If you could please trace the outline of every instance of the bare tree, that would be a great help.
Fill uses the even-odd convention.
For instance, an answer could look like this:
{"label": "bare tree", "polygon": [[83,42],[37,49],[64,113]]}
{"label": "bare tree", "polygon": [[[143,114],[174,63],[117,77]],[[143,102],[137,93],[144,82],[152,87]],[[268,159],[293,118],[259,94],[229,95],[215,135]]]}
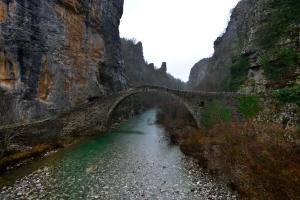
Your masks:
{"label": "bare tree", "polygon": [[0,133],[1,134],[3,134],[3,138],[1,138],[0,145],[0,156],[2,156],[8,151],[10,146],[13,142],[16,137],[20,136],[21,135],[17,132],[12,133],[12,132],[7,131],[4,133]]}

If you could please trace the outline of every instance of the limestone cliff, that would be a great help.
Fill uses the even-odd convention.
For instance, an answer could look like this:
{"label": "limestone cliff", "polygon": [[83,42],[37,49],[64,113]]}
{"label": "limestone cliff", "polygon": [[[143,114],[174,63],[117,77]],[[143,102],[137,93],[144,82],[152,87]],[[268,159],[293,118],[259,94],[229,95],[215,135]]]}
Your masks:
{"label": "limestone cliff", "polygon": [[[300,34],[299,27],[299,16],[300,10],[299,1],[295,0],[241,0],[238,4],[232,11],[231,18],[225,33],[216,40],[214,44],[214,53],[212,57],[204,59],[198,63],[192,68],[188,85],[191,89],[202,90],[233,90],[231,91],[244,90],[247,92],[260,93],[279,88],[296,85],[298,76],[299,80],[299,60],[296,58],[299,53]],[[282,54],[293,57],[291,70],[283,64],[278,63]],[[268,57],[268,63],[266,63],[266,57]],[[269,67],[265,64],[270,64]],[[282,69],[281,73],[279,68]]]}
{"label": "limestone cliff", "polygon": [[153,63],[148,64],[144,59],[143,50],[143,46],[141,42],[136,42],[132,40],[122,39],[121,42],[122,51],[124,58],[125,65],[126,71],[126,75],[131,86],[135,86],[148,84],[172,88],[177,89],[183,89],[186,85],[180,80],[175,78],[171,75],[167,73],[167,63],[163,62],[161,68],[156,68]]}
{"label": "limestone cliff", "polygon": [[203,84],[203,80],[206,79],[207,72],[209,63],[210,63],[210,59],[203,59],[201,60],[195,64],[191,70],[189,79],[188,86],[192,89],[196,89]]}
{"label": "limestone cliff", "polygon": [[0,95],[0,123],[8,123],[42,117],[54,113],[78,103],[82,102],[91,97],[116,91],[121,90],[127,87],[127,81],[125,77],[124,66],[121,54],[119,32],[118,28],[123,11],[123,0],[4,0],[0,0],[0,87],[2,91]]}
{"label": "limestone cliff", "polygon": [[188,84],[191,89],[213,91],[224,90],[251,94],[268,95],[263,101],[262,110],[258,118],[259,121],[281,123],[283,127],[300,126],[300,20],[300,0],[241,0],[232,13],[231,18],[225,33],[216,40],[214,44],[215,51],[212,57],[200,61],[192,68]]}
{"label": "limestone cliff", "polygon": [[223,90],[224,83],[229,75],[229,67],[232,62],[232,57],[237,54],[240,49],[240,42],[242,38],[246,39],[245,34],[249,33],[250,26],[248,23],[251,16],[249,12],[252,10],[256,0],[244,0],[239,3],[232,13],[230,21],[226,29],[225,33],[221,36],[217,38],[214,44],[214,55],[210,58],[206,58],[197,63],[192,69],[192,72],[197,72],[202,75],[196,75],[193,73],[190,74],[189,83],[188,83],[190,88],[201,90]]}

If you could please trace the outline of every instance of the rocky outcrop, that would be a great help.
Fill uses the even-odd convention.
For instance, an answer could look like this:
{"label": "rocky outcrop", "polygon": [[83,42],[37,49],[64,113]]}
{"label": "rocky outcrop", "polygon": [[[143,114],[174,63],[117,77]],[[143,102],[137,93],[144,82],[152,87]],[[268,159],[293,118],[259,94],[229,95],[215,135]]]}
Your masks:
{"label": "rocky outcrop", "polygon": [[[246,77],[238,77],[238,86],[242,85],[250,86],[245,90],[246,92],[261,93],[265,92],[267,88],[274,89],[269,85],[274,85],[270,79],[265,76],[262,64],[262,58],[266,55],[271,56],[271,62],[276,61],[276,56],[268,54],[275,54],[269,49],[264,48],[260,43],[263,34],[269,41],[276,37],[278,32],[285,32],[284,37],[277,42],[273,42],[272,45],[277,44],[280,48],[284,47],[291,48],[299,53],[299,26],[291,24],[297,16],[291,16],[282,23],[289,23],[289,19],[292,22],[281,28],[282,24],[277,25],[279,30],[271,30],[263,32],[266,26],[272,26],[273,23],[280,20],[280,17],[274,18],[274,13],[278,12],[283,12],[287,13],[292,11],[296,13],[300,11],[299,4],[292,1],[272,0],[241,0],[238,4],[232,11],[231,18],[224,34],[215,40],[214,47],[214,53],[212,57],[203,60],[196,64],[192,69],[188,85],[191,89],[215,91],[227,89],[228,84],[233,78],[231,72],[233,65],[243,59],[249,63],[244,64],[247,69],[235,70],[235,73],[239,73],[243,70]],[[279,87],[284,87],[290,81],[295,83],[296,79],[290,77]],[[293,8],[288,10],[284,10],[278,6],[285,6],[287,9],[290,3]],[[235,89],[242,89],[242,87],[237,88],[235,84]]]}
{"label": "rocky outcrop", "polygon": [[190,73],[188,85],[189,87],[198,90],[196,89],[201,89],[199,88],[201,84],[206,77],[206,75],[208,68],[210,59],[208,57],[207,59],[203,59],[194,65]]}
{"label": "rocky outcrop", "polygon": [[266,94],[272,94],[262,101],[261,112],[257,118],[258,121],[269,122],[274,122],[280,124],[285,128],[299,126],[300,122],[300,105],[298,99],[300,99],[300,31],[299,27],[300,7],[300,2],[291,0],[241,0],[231,14],[231,18],[225,33],[216,40],[214,44],[215,51],[212,57],[200,61],[192,68],[188,85],[189,89],[212,91],[225,90],[250,94],[258,94],[262,96]]}
{"label": "rocky outcrop", "polygon": [[167,72],[167,63],[165,62],[163,62],[161,66],[162,67],[158,69],[158,72],[163,73],[161,74],[166,74]]}
{"label": "rocky outcrop", "polygon": [[148,85],[146,84],[161,86],[176,89],[183,89],[186,85],[180,80],[175,78],[171,75],[167,73],[167,63],[163,61],[161,68],[157,69],[153,63],[148,64],[144,59],[143,50],[143,46],[141,42],[137,42],[133,40],[123,39],[121,41],[122,51],[124,59],[126,71],[126,75],[128,78],[129,83],[131,86]]}
{"label": "rocky outcrop", "polygon": [[[229,75],[233,57],[238,54],[242,51],[244,45],[241,43],[251,43],[252,35],[254,31],[253,29],[259,21],[260,15],[262,13],[256,13],[255,7],[257,6],[259,1],[253,0],[241,0],[233,11],[229,22],[225,32],[222,36],[218,37],[214,43],[214,53],[212,57],[207,59],[202,60],[195,65],[192,69],[192,72],[198,72],[199,74],[192,73],[189,80],[189,84],[190,88],[202,90],[224,90],[224,85]],[[198,79],[200,75],[200,80]]]}
{"label": "rocky outcrop", "polygon": [[123,10],[123,0],[116,0],[112,1],[106,0],[46,0],[0,0],[0,88],[5,91],[0,94],[1,114],[0,123],[9,123],[43,117],[87,100],[88,98],[121,90],[127,87],[127,82],[124,71],[124,64],[122,60],[118,27]]}

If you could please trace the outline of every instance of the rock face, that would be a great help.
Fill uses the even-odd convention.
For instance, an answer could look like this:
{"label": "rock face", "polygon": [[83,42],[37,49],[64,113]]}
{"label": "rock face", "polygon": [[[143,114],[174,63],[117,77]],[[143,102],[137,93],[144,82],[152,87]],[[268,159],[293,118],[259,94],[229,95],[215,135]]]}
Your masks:
{"label": "rock face", "polygon": [[300,109],[299,105],[300,93],[300,28],[299,20],[300,14],[300,2],[292,0],[241,0],[232,12],[231,19],[224,34],[217,39],[214,44],[215,51],[212,57],[204,59],[199,62],[192,68],[188,85],[190,89],[206,91],[221,91],[225,90],[250,94],[257,94],[261,96],[269,93],[273,94],[273,98],[266,97],[262,102],[261,111],[257,118],[258,121],[279,123],[285,128],[299,126],[300,122]]}
{"label": "rock face", "polygon": [[[252,83],[253,87],[252,89],[248,89],[247,92],[256,92],[254,93],[264,92],[264,88],[268,88],[268,81],[263,74],[263,68],[260,62],[261,58],[270,52],[259,45],[260,30],[265,26],[272,23],[272,20],[279,21],[270,18],[275,11],[276,7],[272,9],[271,6],[274,1],[270,0],[241,0],[233,10],[230,21],[224,34],[218,38],[216,40],[214,44],[214,53],[212,57],[200,61],[192,68],[188,84],[190,89],[214,91],[224,90],[226,85],[231,78],[231,67],[237,58],[242,58],[249,61],[248,69],[246,69],[246,77],[248,70],[248,75],[245,85]],[[280,49],[284,46],[293,49],[297,52],[299,52],[299,26],[294,26],[294,29],[291,24],[283,29],[290,33],[295,32],[294,36],[290,37],[287,34],[279,43]],[[294,5],[294,10],[299,9],[299,3]],[[272,38],[272,32],[269,37]]]}
{"label": "rock face", "polygon": [[0,102],[1,106],[0,113],[0,123],[8,123],[42,117],[78,103],[82,102],[91,97],[116,91],[121,90],[127,87],[127,81],[125,77],[124,66],[121,54],[119,32],[118,28],[123,10],[123,0],[46,0],[0,0],[0,87],[2,91],[0,95]]}
{"label": "rock face", "polygon": [[189,78],[189,82],[188,83],[189,87],[193,88],[194,89],[200,89],[201,84],[206,77],[206,75],[208,68],[210,59],[203,59],[196,63],[191,70]]}
{"label": "rock face", "polygon": [[124,59],[126,71],[126,75],[131,86],[146,85],[148,84],[172,88],[175,89],[183,89],[186,85],[180,80],[175,78],[171,75],[167,73],[167,63],[163,61],[161,68],[157,69],[153,63],[148,64],[144,59],[143,50],[143,46],[141,42],[136,42],[132,40],[122,39],[121,41],[122,51]]}
{"label": "rock face", "polygon": [[165,62],[163,62],[160,69],[158,71],[163,74],[167,73],[167,63]]}
{"label": "rock face", "polygon": [[[257,13],[256,8],[261,1],[251,0],[241,0],[233,11],[231,17],[230,21],[226,29],[225,33],[221,36],[217,38],[214,44],[214,55],[210,58],[206,58],[197,63],[192,69],[189,81],[189,87],[193,89],[204,90],[224,90],[224,83],[227,79],[230,71],[229,67],[232,63],[232,58],[238,54],[242,51],[241,42],[247,44],[251,43],[252,36],[255,27],[260,20],[260,14],[262,13]],[[193,74],[197,72],[200,74]]]}

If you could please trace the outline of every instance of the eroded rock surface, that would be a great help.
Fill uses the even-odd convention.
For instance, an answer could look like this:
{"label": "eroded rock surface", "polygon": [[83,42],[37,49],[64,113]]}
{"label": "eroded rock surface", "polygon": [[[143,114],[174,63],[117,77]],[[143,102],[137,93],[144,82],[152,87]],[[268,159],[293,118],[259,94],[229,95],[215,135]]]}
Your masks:
{"label": "eroded rock surface", "polygon": [[0,0],[0,87],[3,91],[0,100],[2,105],[0,123],[8,123],[42,117],[84,101],[90,97],[121,90],[127,87],[127,83],[124,71],[124,65],[122,60],[118,28],[123,10],[123,0],[91,0],[46,0]]}

